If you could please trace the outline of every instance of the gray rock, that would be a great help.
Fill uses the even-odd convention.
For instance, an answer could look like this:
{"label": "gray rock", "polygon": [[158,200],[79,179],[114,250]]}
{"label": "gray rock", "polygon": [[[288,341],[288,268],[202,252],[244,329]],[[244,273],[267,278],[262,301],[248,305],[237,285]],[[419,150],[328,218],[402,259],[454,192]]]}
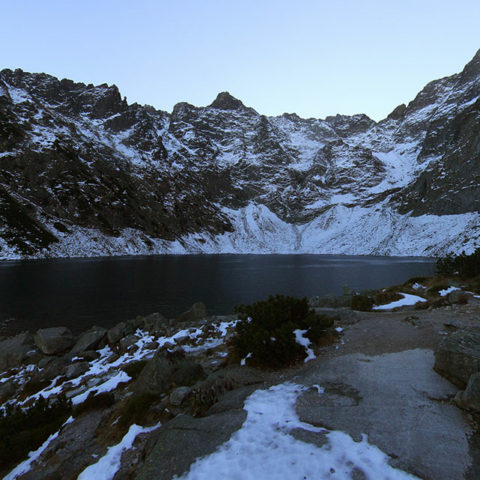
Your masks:
{"label": "gray rock", "polygon": [[178,320],[180,322],[192,321],[193,322],[203,318],[207,316],[207,313],[205,304],[201,302],[197,302],[187,311],[180,316]]}
{"label": "gray rock", "polygon": [[88,350],[79,353],[78,356],[88,362],[96,360],[101,355],[96,351],[92,350]]}
{"label": "gray rock", "polygon": [[175,418],[160,428],[156,436],[156,443],[147,454],[144,465],[137,473],[136,480],[171,480],[175,475],[180,476],[187,472],[196,459],[211,454],[221,445],[230,439],[231,435],[240,428],[246,419],[247,413],[243,410],[234,410],[199,419],[186,415],[180,415]]}
{"label": "gray rock", "polygon": [[92,329],[80,335],[80,336],[71,351],[78,354],[82,352],[92,350],[96,350],[101,341],[105,337],[107,333],[107,329],[102,327],[94,326]]}
{"label": "gray rock", "polygon": [[37,382],[50,381],[62,375],[65,375],[68,367],[72,364],[72,359],[74,355],[70,353],[60,358],[56,358],[45,367],[32,377],[32,381]]}
{"label": "gray rock", "polygon": [[113,345],[119,342],[123,338],[128,335],[134,333],[135,330],[132,325],[125,322],[121,322],[107,331],[107,338],[110,345]]}
{"label": "gray rock", "polygon": [[234,390],[228,391],[221,397],[219,401],[212,406],[206,413],[207,416],[233,410],[239,410],[243,409],[246,399],[257,390],[266,388],[265,384],[256,383],[256,384],[247,385],[242,387],[239,387]]}
{"label": "gray rock", "polygon": [[454,304],[467,303],[467,300],[470,295],[465,292],[461,290],[455,290],[448,294],[447,299],[449,303]]}
{"label": "gray rock", "polygon": [[259,371],[251,367],[236,365],[231,365],[223,369],[219,370],[210,374],[206,380],[195,389],[195,402],[198,409],[205,411],[214,405],[225,395],[229,392],[245,386],[254,385],[259,386],[265,380]]}
{"label": "gray rock", "polygon": [[163,333],[163,332],[168,324],[168,320],[159,313],[154,313],[145,317],[145,330],[152,334],[157,333]]}
{"label": "gray rock", "polygon": [[55,479],[70,480],[76,480],[81,472],[89,465],[98,461],[98,457],[105,453],[97,442],[98,429],[111,413],[111,409],[91,411],[76,418],[74,422],[67,425],[62,429],[59,436],[50,443],[42,455],[33,465],[29,472],[22,476],[22,480],[51,480]]}
{"label": "gray rock", "polygon": [[138,316],[134,319],[132,319],[127,321],[127,325],[131,327],[135,331],[138,329],[143,327],[145,323],[145,318],[142,316]]}
{"label": "gray rock", "polygon": [[309,306],[313,308],[319,307],[320,297],[318,295],[311,297],[309,300]]}
{"label": "gray rock", "polygon": [[343,285],[342,289],[343,295],[344,296],[352,296],[356,295],[356,291],[347,285]]}
{"label": "gray rock", "polygon": [[64,352],[72,348],[75,343],[75,339],[69,329],[65,327],[54,327],[52,328],[42,329],[38,330],[35,336],[35,343],[40,350],[45,354],[50,355],[56,355]]}
{"label": "gray rock", "polygon": [[15,384],[13,380],[11,380],[4,383],[0,384],[0,400],[7,399],[11,397],[14,394],[16,390]]}
{"label": "gray rock", "polygon": [[480,412],[480,372],[472,375],[470,378],[465,391],[460,391],[455,398],[456,404],[462,408],[468,408]]}
{"label": "gray rock", "polygon": [[129,334],[129,335],[121,339],[119,343],[120,351],[120,352],[125,353],[128,351],[131,351],[131,347],[135,345],[138,342],[139,338],[134,334]]}
{"label": "gray rock", "polygon": [[480,371],[480,334],[468,331],[459,330],[448,336],[443,339],[435,351],[435,359],[434,370],[462,389],[466,387],[471,375]]}
{"label": "gray rock", "polygon": [[23,333],[9,339],[0,342],[0,371],[5,371],[11,368],[16,368],[20,367],[23,361],[27,357],[27,353],[34,348],[33,336],[27,333]]}
{"label": "gray rock", "polygon": [[78,377],[82,375],[88,371],[90,367],[88,363],[86,362],[79,362],[69,365],[66,369],[66,374],[65,372],[66,377],[70,380]]}
{"label": "gray rock", "polygon": [[157,350],[154,356],[141,372],[137,380],[135,387],[135,395],[144,394],[160,395],[167,392],[175,387],[192,385],[199,380],[204,379],[204,372],[202,367],[198,364],[185,358],[183,351],[178,350],[170,352],[167,350]]}
{"label": "gray rock", "polygon": [[321,394],[310,388],[299,397],[295,408],[301,421],[332,430],[339,430],[347,433],[355,440],[360,440],[362,434],[368,434],[368,441],[393,458],[390,464],[424,479],[458,480],[468,478],[465,474],[472,463],[469,451],[468,429],[460,411],[446,400],[456,394],[456,388],[433,371],[434,356],[432,351],[419,349],[374,356],[355,354],[344,355],[312,365],[294,380],[304,385],[319,385],[325,388],[325,393]]}
{"label": "gray rock", "polygon": [[186,399],[190,393],[192,389],[189,387],[179,387],[175,389],[174,389],[170,395],[169,398],[170,404],[174,406],[180,406]]}
{"label": "gray rock", "polygon": [[341,297],[335,294],[327,294],[322,297],[318,302],[318,308],[337,308],[350,307],[353,296],[345,296]]}

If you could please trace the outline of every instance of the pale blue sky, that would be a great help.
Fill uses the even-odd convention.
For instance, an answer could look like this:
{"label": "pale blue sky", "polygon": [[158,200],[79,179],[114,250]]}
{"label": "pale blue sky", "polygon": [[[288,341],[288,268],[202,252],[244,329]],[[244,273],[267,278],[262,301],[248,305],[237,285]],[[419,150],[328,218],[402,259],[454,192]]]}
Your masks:
{"label": "pale blue sky", "polygon": [[131,103],[149,104],[170,112],[176,102],[186,101],[198,106],[209,105],[220,91],[227,91],[262,114],[271,115],[295,112],[303,117],[323,118],[328,115],[365,113],[379,121],[401,103],[408,103],[428,81],[459,72],[480,48],[480,0],[381,0],[170,0],[111,1],[107,0],[0,0],[0,68],[22,69],[95,84],[116,84]]}

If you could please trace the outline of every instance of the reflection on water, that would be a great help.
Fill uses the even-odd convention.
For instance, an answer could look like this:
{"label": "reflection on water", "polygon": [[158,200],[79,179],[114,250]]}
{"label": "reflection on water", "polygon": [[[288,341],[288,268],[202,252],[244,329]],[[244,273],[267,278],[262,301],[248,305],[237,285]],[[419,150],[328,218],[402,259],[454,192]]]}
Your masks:
{"label": "reflection on water", "polygon": [[310,255],[197,255],[185,256],[121,257],[94,259],[62,259],[6,262],[0,263],[0,321],[14,317],[5,335],[24,330],[34,331],[51,326],[67,325],[75,332],[86,330],[95,324],[110,327],[123,320],[158,311],[168,317],[176,317],[197,301],[204,301],[210,314],[232,314],[235,305],[257,301],[271,294],[282,294],[300,297],[342,292],[342,286],[346,284],[357,290],[400,284],[414,276],[433,275],[435,260],[422,258]]}

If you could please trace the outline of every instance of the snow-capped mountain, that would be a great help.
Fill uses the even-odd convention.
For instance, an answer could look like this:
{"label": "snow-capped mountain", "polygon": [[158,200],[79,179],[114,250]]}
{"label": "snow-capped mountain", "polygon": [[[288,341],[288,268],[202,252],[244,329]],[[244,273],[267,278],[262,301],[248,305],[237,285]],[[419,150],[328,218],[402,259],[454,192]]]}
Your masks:
{"label": "snow-capped mountain", "polygon": [[471,250],[480,244],[480,50],[462,73],[431,82],[409,104],[397,107],[387,118],[377,123],[364,115],[327,117],[323,119],[303,119],[294,114],[267,118],[224,91],[207,108],[180,103],[169,113],[136,104],[128,105],[115,86],[80,84],[46,75],[7,70],[0,71],[0,258],[168,253],[319,253],[401,255],[437,255],[453,250]]}

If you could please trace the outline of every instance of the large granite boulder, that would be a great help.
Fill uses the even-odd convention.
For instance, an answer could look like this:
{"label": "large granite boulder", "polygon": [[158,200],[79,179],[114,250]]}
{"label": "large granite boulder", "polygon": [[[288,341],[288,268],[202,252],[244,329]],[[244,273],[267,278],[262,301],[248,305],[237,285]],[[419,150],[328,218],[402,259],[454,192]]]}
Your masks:
{"label": "large granite boulder", "polygon": [[86,332],[80,335],[72,350],[71,349],[72,353],[80,353],[85,351],[96,350],[102,340],[106,337],[107,329],[102,327],[94,326],[93,328]]}
{"label": "large granite boulder", "polygon": [[137,380],[135,387],[135,394],[139,395],[141,394],[160,395],[167,392],[175,387],[192,385],[205,377],[204,369],[200,365],[193,361],[185,358],[184,352],[180,349],[171,352],[167,350],[157,350],[154,356],[141,372]]}
{"label": "large granite boulder", "polygon": [[48,355],[57,355],[71,349],[75,345],[75,340],[70,330],[65,327],[54,327],[52,328],[42,329],[38,330],[35,336],[35,343],[41,352]]}
{"label": "large granite boulder", "polygon": [[468,331],[460,330],[455,332],[441,341],[435,352],[435,359],[434,370],[462,389],[465,389],[471,376],[480,371],[480,333]]}
{"label": "large granite boulder", "polygon": [[33,335],[26,333],[22,333],[12,338],[0,342],[0,371],[2,372],[12,368],[18,368],[26,358],[28,353],[34,348],[34,344]]}

